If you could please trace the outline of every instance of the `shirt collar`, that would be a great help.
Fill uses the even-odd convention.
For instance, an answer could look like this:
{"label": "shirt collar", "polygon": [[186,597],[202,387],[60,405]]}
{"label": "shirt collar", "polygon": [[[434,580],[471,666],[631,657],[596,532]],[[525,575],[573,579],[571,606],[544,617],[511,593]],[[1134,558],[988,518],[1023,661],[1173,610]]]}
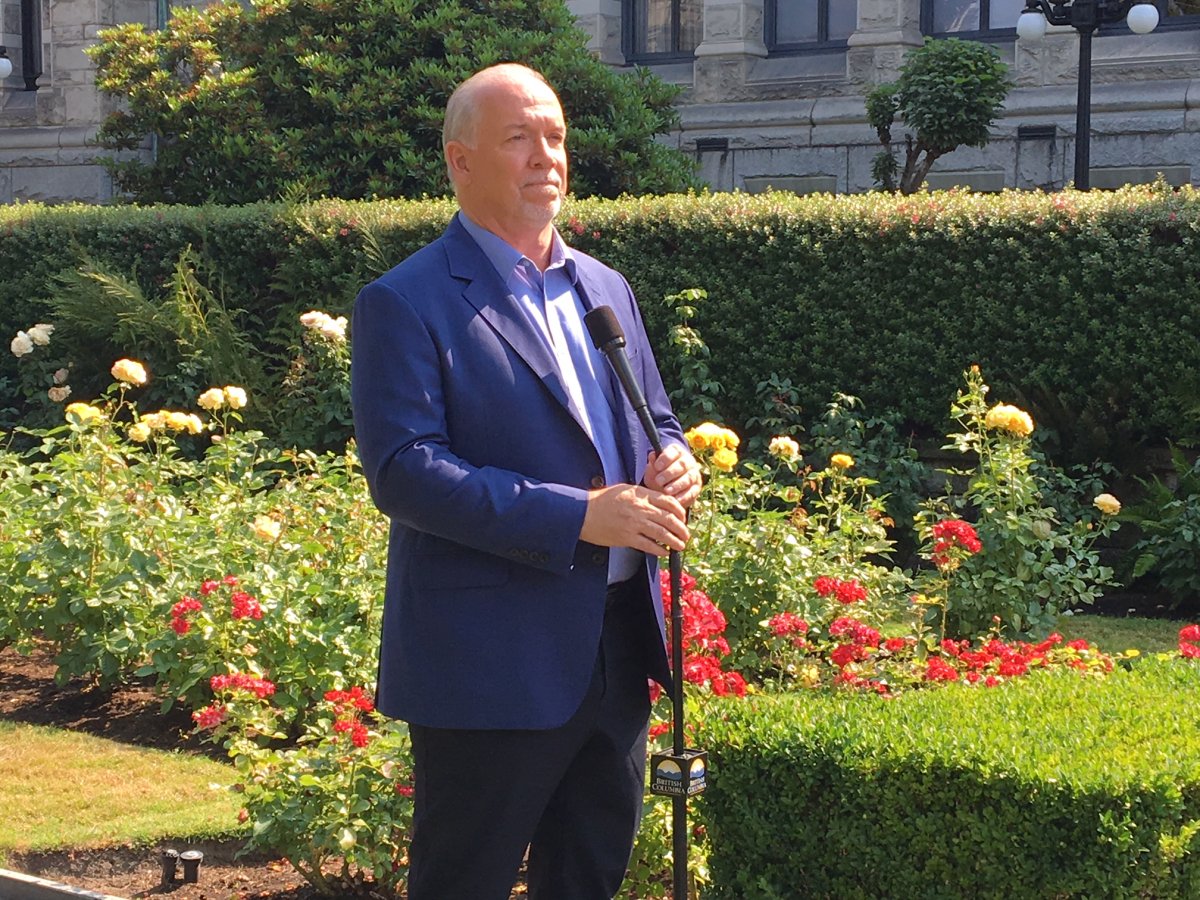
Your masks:
{"label": "shirt collar", "polygon": [[[460,209],[457,215],[462,225],[479,246],[503,280],[507,283],[513,272],[522,261],[527,261],[533,265],[523,254],[503,239],[474,222]],[[571,283],[577,283],[577,263],[571,248],[567,246],[555,228],[552,234],[551,256],[549,269],[562,265]]]}

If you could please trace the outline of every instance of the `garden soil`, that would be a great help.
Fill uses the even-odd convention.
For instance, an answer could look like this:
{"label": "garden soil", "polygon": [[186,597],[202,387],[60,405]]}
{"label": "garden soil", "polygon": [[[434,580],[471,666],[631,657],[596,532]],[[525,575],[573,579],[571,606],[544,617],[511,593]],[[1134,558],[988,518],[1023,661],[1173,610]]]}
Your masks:
{"label": "garden soil", "polygon": [[[316,895],[284,861],[263,856],[235,859],[241,841],[186,843],[167,841],[151,847],[125,847],[9,855],[5,868],[130,900],[152,897],[169,897],[173,900],[312,900]],[[177,709],[165,715],[159,713],[160,702],[148,684],[126,685],[110,693],[93,689],[83,682],[56,685],[53,664],[47,653],[19,654],[12,647],[0,650],[0,719],[71,729],[138,746],[203,753],[223,760],[223,754],[192,736],[187,712]],[[196,884],[161,885],[160,851],[166,849],[199,849],[205,854]],[[525,898],[524,885],[517,883],[511,899]]]}

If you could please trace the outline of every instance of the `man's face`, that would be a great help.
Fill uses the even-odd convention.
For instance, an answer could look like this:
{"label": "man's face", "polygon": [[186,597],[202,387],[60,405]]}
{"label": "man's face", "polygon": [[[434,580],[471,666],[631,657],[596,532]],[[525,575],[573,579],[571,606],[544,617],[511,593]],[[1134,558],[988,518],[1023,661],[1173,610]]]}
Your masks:
{"label": "man's face", "polygon": [[551,88],[531,77],[513,77],[482,87],[478,102],[472,146],[453,141],[448,149],[453,167],[455,158],[462,160],[457,175],[459,201],[466,213],[485,227],[498,226],[504,231],[547,227],[558,212],[567,190],[566,128],[560,104]]}

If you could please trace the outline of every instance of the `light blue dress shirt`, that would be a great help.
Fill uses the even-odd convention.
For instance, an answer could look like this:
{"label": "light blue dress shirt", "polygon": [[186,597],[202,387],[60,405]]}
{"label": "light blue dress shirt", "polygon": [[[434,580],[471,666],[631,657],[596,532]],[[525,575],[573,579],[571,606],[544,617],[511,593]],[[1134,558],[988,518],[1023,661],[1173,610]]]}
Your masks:
{"label": "light blue dress shirt", "polygon": [[[555,229],[553,235],[550,262],[544,273],[529,259],[501,238],[481,227],[460,211],[458,215],[463,226],[484,252],[553,355],[571,403],[588,433],[601,459],[606,484],[629,482],[618,444],[614,409],[621,408],[617,398],[611,395],[606,359],[588,338],[583,320],[585,310],[576,290],[576,260]],[[613,584],[634,576],[643,564],[644,554],[631,548],[615,547],[610,550],[608,581]]]}

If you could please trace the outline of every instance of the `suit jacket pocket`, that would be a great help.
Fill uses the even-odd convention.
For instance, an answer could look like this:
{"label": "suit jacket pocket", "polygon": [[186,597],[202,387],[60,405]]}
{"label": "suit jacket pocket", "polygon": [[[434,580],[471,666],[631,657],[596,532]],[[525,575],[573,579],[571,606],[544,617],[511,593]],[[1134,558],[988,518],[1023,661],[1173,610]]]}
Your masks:
{"label": "suit jacket pocket", "polygon": [[506,560],[495,555],[465,547],[433,553],[414,555],[411,559],[411,576],[414,587],[418,589],[458,589],[492,587],[507,583],[511,577],[511,564]]}

